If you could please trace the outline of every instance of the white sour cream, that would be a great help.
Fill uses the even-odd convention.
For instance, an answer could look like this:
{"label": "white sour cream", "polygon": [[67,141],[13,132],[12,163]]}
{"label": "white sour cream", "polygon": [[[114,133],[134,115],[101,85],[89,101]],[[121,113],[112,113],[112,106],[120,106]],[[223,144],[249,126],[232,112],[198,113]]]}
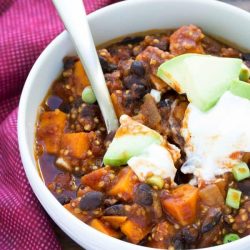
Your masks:
{"label": "white sour cream", "polygon": [[226,92],[212,109],[207,112],[203,112],[190,103],[188,107],[183,122],[183,126],[181,132],[186,142],[185,149],[187,156],[187,162],[183,165],[181,169],[183,173],[192,173],[199,180],[209,181],[214,179],[216,175],[222,174],[231,170],[233,166],[241,160],[241,152],[250,152],[250,101],[246,99],[234,95],[230,92]]}
{"label": "white sour cream", "polygon": [[[128,162],[128,164],[136,174],[138,177],[140,181],[144,181],[151,175],[159,176],[163,178],[165,178],[170,177],[172,181],[173,180],[175,176],[176,172],[176,167],[175,169],[173,157],[167,148],[161,145],[153,144],[152,144],[144,150],[144,151],[141,155],[132,157]],[[179,154],[179,152],[176,148],[175,151],[176,149]]]}

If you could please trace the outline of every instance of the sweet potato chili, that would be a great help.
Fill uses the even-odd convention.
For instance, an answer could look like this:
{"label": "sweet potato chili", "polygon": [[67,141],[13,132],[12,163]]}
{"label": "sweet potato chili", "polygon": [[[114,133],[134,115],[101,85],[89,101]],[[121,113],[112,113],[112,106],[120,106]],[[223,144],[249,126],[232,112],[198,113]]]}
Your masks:
{"label": "sweet potato chili", "polygon": [[[185,141],[180,132],[185,112],[189,102],[184,94],[179,94],[171,88],[156,75],[158,67],[164,62],[182,54],[189,53],[207,54],[222,57],[242,58],[247,66],[250,62],[250,56],[219,42],[203,33],[201,29],[193,25],[188,25],[175,30],[148,35],[128,37],[98,50],[99,57],[114,107],[118,118],[125,114],[138,124],[142,124],[158,133],[168,142],[180,151],[180,155],[173,165],[177,170],[173,179],[149,174],[143,182],[129,165],[115,166],[103,164],[103,157],[113,139],[115,132],[108,135],[101,114],[83,68],[78,58],[74,56],[66,56],[63,61],[64,68],[58,79],[53,84],[39,109],[36,131],[35,153],[37,161],[46,185],[61,204],[75,216],[92,227],[110,236],[136,244],[155,248],[172,249],[203,248],[230,242],[250,234],[250,192],[250,180],[248,176],[239,181],[234,172],[227,172],[208,182],[201,180],[197,183],[192,182],[193,174],[183,174],[180,168],[186,160],[184,147]],[[243,155],[245,171],[249,171],[247,165],[250,160],[248,153]],[[232,197],[239,195],[236,206]]]}

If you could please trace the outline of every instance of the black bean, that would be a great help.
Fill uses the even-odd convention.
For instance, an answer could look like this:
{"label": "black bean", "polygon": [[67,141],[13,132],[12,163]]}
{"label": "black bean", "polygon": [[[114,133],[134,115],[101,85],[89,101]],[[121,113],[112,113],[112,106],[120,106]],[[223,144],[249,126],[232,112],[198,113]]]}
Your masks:
{"label": "black bean", "polygon": [[63,101],[60,97],[52,95],[51,96],[50,95],[46,101],[46,104],[49,108],[51,111],[55,111],[54,110],[59,108]]}
{"label": "black bean", "polygon": [[70,113],[71,109],[71,105],[68,103],[62,103],[59,108],[59,110],[67,114]]}
{"label": "black bean", "polygon": [[120,204],[116,204],[118,205],[114,205],[109,207],[104,210],[104,215],[117,215],[121,216],[125,215],[125,209],[124,205]]}
{"label": "black bean", "polygon": [[139,76],[144,76],[145,74],[145,69],[143,63],[140,61],[133,61],[132,65],[131,63],[130,72],[133,74],[135,74]]}
{"label": "black bean", "polygon": [[122,41],[121,40],[119,44],[124,45],[131,44],[135,44],[140,42],[144,40],[144,37],[140,36],[135,36],[137,37],[125,37]]}
{"label": "black bean", "polygon": [[243,53],[242,55],[242,59],[246,61],[250,61],[250,53]]}
{"label": "black bean", "polygon": [[90,192],[89,192],[81,198],[81,200],[79,205],[81,210],[90,211],[88,210],[93,210],[101,206],[104,199],[104,194],[102,192],[92,191]]}
{"label": "black bean", "polygon": [[78,59],[77,57],[65,57],[63,61],[64,65],[64,70],[70,69],[73,68],[73,67],[75,63]]}
{"label": "black bean", "polygon": [[111,73],[115,70],[117,69],[117,65],[110,63],[103,57],[101,56],[99,56],[99,60],[103,71],[105,73]]}
{"label": "black bean", "polygon": [[148,84],[146,80],[145,79],[133,74],[131,75],[130,75],[126,77],[123,79],[123,83],[125,87],[125,88],[129,89],[131,88],[133,84],[148,86]]}
{"label": "black bean", "polygon": [[63,195],[61,195],[57,197],[57,200],[63,205],[64,205],[70,202],[71,198],[69,196]]}
{"label": "black bean", "polygon": [[222,214],[221,210],[218,208],[210,208],[208,211],[206,216],[202,224],[201,229],[201,233],[205,233],[213,229],[220,221]]}
{"label": "black bean", "polygon": [[152,191],[151,187],[147,184],[140,184],[137,188],[135,192],[135,202],[141,205],[146,205],[144,206],[152,205],[153,201]]}
{"label": "black bean", "polygon": [[185,249],[185,243],[182,237],[182,234],[180,230],[175,236],[172,241],[173,241],[174,247],[176,249]]}
{"label": "black bean", "polygon": [[250,180],[249,178],[244,180],[243,180],[239,182],[238,183],[238,187],[240,191],[242,191],[243,194],[249,196],[250,196]]}
{"label": "black bean", "polygon": [[192,227],[184,227],[182,230],[182,237],[186,244],[191,244],[195,242],[197,240],[198,236],[198,230],[196,228]]}

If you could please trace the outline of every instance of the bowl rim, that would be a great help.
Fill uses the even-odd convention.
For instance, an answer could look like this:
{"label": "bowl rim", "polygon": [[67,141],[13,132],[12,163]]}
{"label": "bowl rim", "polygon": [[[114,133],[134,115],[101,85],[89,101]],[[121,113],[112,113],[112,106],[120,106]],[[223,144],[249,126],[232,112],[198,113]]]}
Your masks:
{"label": "bowl rim", "polygon": [[[116,249],[115,246],[121,247],[126,247],[126,249],[149,250],[155,249],[137,245],[111,237],[100,232],[78,219],[61,205],[48,189],[40,177],[38,172],[34,166],[33,161],[34,156],[29,154],[29,147],[25,131],[26,121],[26,110],[29,94],[30,96],[30,90],[35,81],[34,80],[38,71],[40,70],[43,63],[50,54],[69,34],[65,30],[55,37],[42,52],[35,62],[25,82],[22,92],[19,104],[17,125],[18,135],[18,141],[21,158],[24,169],[30,185],[40,203],[53,220],[69,237],[82,246],[82,241],[78,240],[78,235],[74,233],[73,228],[81,229],[81,232],[86,232],[88,236],[85,242],[90,242],[94,247],[94,239],[105,242],[112,246],[110,249]],[[243,15],[247,15],[250,22],[250,13],[239,8],[226,3],[215,0],[208,0],[204,1],[196,0],[135,0],[133,1],[126,1],[120,2],[107,6],[95,11],[88,15],[89,20],[95,19],[104,12],[112,10],[128,4],[132,5],[138,2],[145,4],[153,2],[172,2],[180,4],[185,2],[189,2],[195,4],[213,5],[217,8],[222,8],[232,12],[237,12]],[[230,247],[239,247],[242,245],[246,245],[250,243],[250,235],[237,241],[230,243]],[[225,250],[225,245],[213,246],[215,247],[203,248],[204,249]],[[69,219],[72,223],[67,223]],[[46,202],[44,198],[44,197],[46,197]]]}

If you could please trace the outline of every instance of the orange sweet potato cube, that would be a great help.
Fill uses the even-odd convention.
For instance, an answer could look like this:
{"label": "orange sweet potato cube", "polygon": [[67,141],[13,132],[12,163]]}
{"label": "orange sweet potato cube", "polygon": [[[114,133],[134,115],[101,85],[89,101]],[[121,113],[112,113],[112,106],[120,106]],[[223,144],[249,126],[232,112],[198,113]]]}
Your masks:
{"label": "orange sweet potato cube", "polygon": [[118,118],[122,115],[126,113],[125,112],[121,102],[121,98],[123,97],[119,97],[117,94],[113,93],[111,94],[111,98],[115,111],[115,112]]}
{"label": "orange sweet potato cube", "polygon": [[84,155],[89,149],[90,144],[89,139],[88,133],[80,132],[78,133],[66,133],[62,135],[61,144],[61,149],[66,150],[68,150],[69,153],[67,154],[69,155],[76,158],[82,158]]}
{"label": "orange sweet potato cube", "polygon": [[127,220],[127,216],[104,216],[103,215],[102,220],[109,223],[113,228],[117,229]]}
{"label": "orange sweet potato cube", "polygon": [[102,222],[102,221],[98,219],[94,219],[90,222],[90,226],[101,232],[106,234],[112,237],[119,238],[121,237],[121,234],[118,232],[117,232],[111,228],[107,225]]}
{"label": "orange sweet potato cube", "polygon": [[108,195],[112,195],[117,196],[122,199],[126,201],[131,200],[133,197],[134,189],[137,183],[138,183],[138,179],[134,172],[133,172],[131,168],[127,167],[121,170],[115,180],[114,179],[114,184],[113,184],[108,192]]}
{"label": "orange sweet potato cube", "polygon": [[54,110],[56,111],[51,111],[42,113],[40,116],[40,120],[38,126],[37,134],[38,142],[45,145],[45,149],[48,153],[55,154],[58,152],[60,145],[61,138],[64,130],[66,126],[66,122],[67,118],[66,114],[58,110]]}
{"label": "orange sweet potato cube", "polygon": [[80,61],[77,61],[74,66],[73,74],[74,80],[75,89],[77,94],[77,95],[81,95],[82,92],[84,88],[85,87],[90,85],[88,78],[84,69]]}
{"label": "orange sweet potato cube", "polygon": [[108,175],[110,171],[109,172],[110,168],[108,167],[104,167],[91,172],[85,175],[81,178],[81,183],[85,185],[85,186],[89,186],[91,188],[95,190],[99,190],[100,191],[105,188],[105,184],[104,186],[100,185],[102,186],[99,185],[102,180]]}
{"label": "orange sweet potato cube", "polygon": [[173,190],[171,194],[167,195],[167,197],[163,198],[162,203],[162,205],[166,212],[172,216],[173,218],[177,220],[177,222],[184,226],[188,224],[190,224],[195,221],[197,208],[198,194],[198,188],[194,187],[193,186],[188,184],[185,184],[180,186]]}
{"label": "orange sweet potato cube", "polygon": [[134,222],[135,221],[130,220],[126,220],[121,226],[121,230],[123,234],[124,233],[128,239],[130,241],[135,244],[139,243],[145,236],[149,233],[150,229],[149,227],[143,227]]}

